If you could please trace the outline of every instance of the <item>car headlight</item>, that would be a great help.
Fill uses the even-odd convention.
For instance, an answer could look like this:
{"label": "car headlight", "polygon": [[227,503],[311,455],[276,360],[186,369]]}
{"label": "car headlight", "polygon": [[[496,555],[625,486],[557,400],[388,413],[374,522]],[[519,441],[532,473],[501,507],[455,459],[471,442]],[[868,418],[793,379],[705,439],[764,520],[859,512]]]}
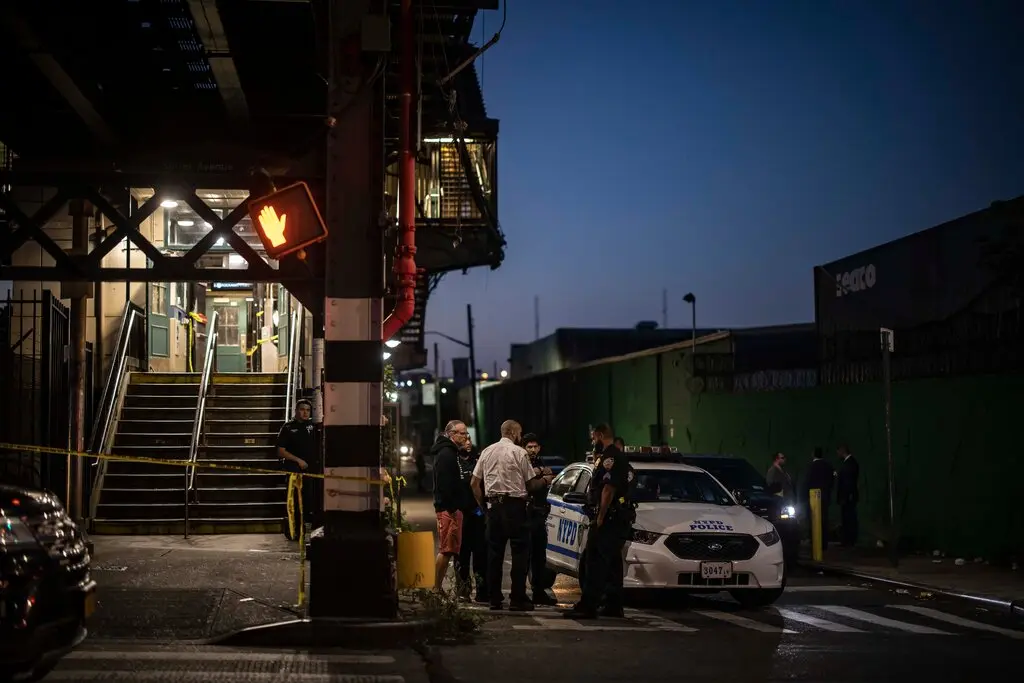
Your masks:
{"label": "car headlight", "polygon": [[7,549],[15,549],[38,546],[38,542],[31,530],[26,524],[19,519],[7,517],[0,517],[0,547]]}
{"label": "car headlight", "polygon": [[793,506],[785,506],[780,509],[780,519],[785,520],[791,519],[795,519],[797,515],[797,509]]}
{"label": "car headlight", "polygon": [[772,546],[780,541],[780,536],[774,528],[765,533],[756,535],[766,546]]}
{"label": "car headlight", "polygon": [[648,545],[654,544],[662,534],[657,533],[641,529],[634,528],[632,534],[632,541],[638,543]]}

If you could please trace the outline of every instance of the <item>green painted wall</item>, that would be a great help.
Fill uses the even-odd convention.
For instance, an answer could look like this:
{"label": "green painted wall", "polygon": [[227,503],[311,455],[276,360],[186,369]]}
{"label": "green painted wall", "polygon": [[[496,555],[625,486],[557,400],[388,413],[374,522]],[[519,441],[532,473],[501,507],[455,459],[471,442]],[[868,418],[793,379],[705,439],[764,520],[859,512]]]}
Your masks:
{"label": "green painted wall", "polygon": [[[893,451],[896,479],[896,509],[904,540],[914,547],[998,559],[1024,547],[1024,514],[1019,492],[1024,473],[1019,423],[1024,387],[1024,377],[971,377],[901,382],[893,385]],[[884,396],[880,384],[734,395],[707,393],[695,397],[689,423],[693,436],[691,451],[728,453],[744,457],[765,470],[772,452],[785,451],[793,475],[801,477],[815,445],[822,445],[834,456],[834,447],[845,441],[861,462],[861,520],[864,539],[885,538],[888,515],[887,462],[884,434]]]}

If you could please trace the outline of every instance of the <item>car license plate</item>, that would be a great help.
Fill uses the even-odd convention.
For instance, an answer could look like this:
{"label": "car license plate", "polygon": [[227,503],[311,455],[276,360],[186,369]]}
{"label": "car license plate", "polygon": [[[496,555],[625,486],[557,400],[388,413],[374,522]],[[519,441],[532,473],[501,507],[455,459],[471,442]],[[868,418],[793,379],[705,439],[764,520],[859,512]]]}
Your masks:
{"label": "car license plate", "polygon": [[702,562],[700,566],[701,574],[702,579],[728,579],[732,577],[733,568],[731,562]]}
{"label": "car license plate", "polygon": [[84,617],[88,619],[92,616],[95,611],[97,601],[95,592],[89,592],[84,599]]}

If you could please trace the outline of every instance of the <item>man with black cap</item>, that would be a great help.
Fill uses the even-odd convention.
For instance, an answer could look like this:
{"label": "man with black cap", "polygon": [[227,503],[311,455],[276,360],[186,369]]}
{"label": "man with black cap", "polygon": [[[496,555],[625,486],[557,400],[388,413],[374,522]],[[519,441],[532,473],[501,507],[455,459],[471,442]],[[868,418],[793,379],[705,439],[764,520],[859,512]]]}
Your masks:
{"label": "man with black cap", "polygon": [[[318,457],[316,443],[315,427],[311,419],[312,405],[308,400],[300,399],[296,404],[294,417],[283,425],[279,433],[276,444],[279,465],[282,471],[293,473],[316,473],[318,469]],[[294,500],[291,519],[286,511],[284,534],[290,540],[298,539],[299,525],[313,518],[316,484],[312,479],[304,479],[302,485],[302,507],[304,520],[299,518],[299,500]]]}

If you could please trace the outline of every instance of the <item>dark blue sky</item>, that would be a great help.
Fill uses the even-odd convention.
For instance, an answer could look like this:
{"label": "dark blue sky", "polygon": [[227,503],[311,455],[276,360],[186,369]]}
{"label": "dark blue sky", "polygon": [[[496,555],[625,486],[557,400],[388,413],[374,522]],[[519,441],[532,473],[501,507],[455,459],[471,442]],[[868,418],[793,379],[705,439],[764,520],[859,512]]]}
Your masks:
{"label": "dark blue sky", "polygon": [[[691,289],[698,298],[698,326],[748,326],[813,320],[812,267],[987,206],[991,201],[1024,195],[1024,9],[1019,1],[851,0],[599,0],[577,3],[519,0],[511,3],[505,32],[479,66],[490,116],[501,119],[499,213],[509,244],[502,268],[450,274],[434,294],[427,313],[427,328],[465,338],[465,303],[473,303],[480,368],[506,363],[510,343],[533,340],[533,295],[540,295],[542,337],[558,327],[628,327],[643,319],[661,320],[662,288],[669,290],[669,326],[688,327],[690,313],[680,297]],[[476,29],[477,43],[490,38],[500,21],[500,12],[488,12]],[[461,355],[459,348],[442,342],[441,358]]]}

